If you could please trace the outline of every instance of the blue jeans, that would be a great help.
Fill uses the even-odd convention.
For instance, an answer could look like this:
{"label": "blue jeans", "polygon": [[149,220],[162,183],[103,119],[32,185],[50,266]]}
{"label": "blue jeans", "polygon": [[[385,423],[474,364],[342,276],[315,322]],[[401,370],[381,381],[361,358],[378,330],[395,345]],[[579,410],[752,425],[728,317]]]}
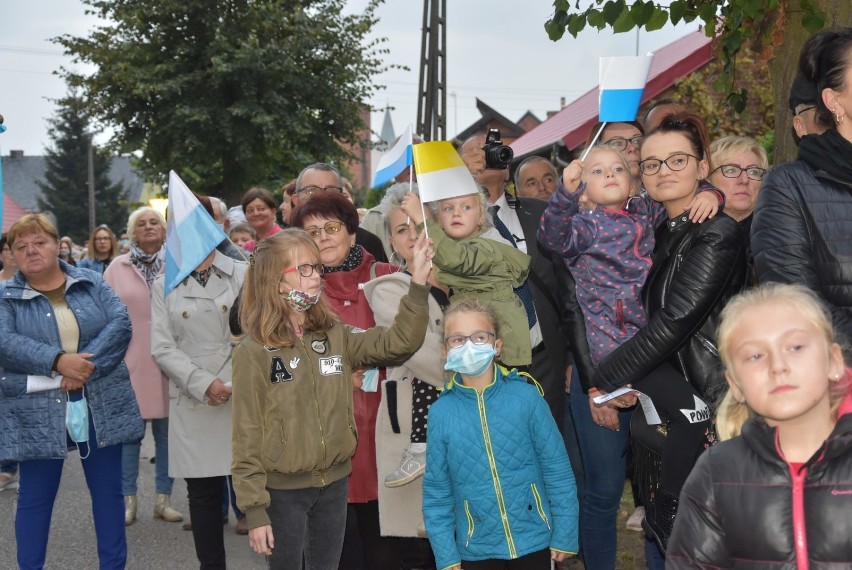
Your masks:
{"label": "blue jeans", "polygon": [[304,555],[305,570],[326,570],[338,567],[342,550],[346,524],[348,481],[348,476],[325,487],[288,490],[269,489],[271,503],[267,511],[271,521],[275,547],[272,555],[268,558],[270,570],[301,570]]}
{"label": "blue jeans", "polygon": [[[83,443],[79,445],[83,456],[88,455],[82,464],[91,498],[96,535],[100,570],[124,569],[126,564],[127,548],[124,521],[124,502],[121,490],[121,444],[100,448],[92,442],[97,441],[90,410],[89,417],[89,441],[94,444]],[[20,483],[17,512],[15,523],[18,565],[23,570],[35,570],[44,568],[53,507],[60,482],[64,459],[24,461],[20,463]]]}
{"label": "blue jeans", "polygon": [[12,474],[16,474],[18,470],[18,461],[4,461],[0,463],[0,472],[5,473]]}
{"label": "blue jeans", "polygon": [[[168,477],[168,418],[149,420],[155,442],[155,481],[156,493],[171,495],[174,478]],[[139,464],[141,441],[123,444],[122,455],[122,491],[124,496],[135,496],[137,492],[137,482],[139,474]]]}
{"label": "blue jeans", "polygon": [[617,544],[616,521],[626,477],[626,455],[629,438],[629,425],[632,411],[619,411],[620,431],[616,432],[598,425],[591,416],[588,395],[583,392],[576,369],[573,370],[570,398],[570,405],[582,460],[585,485],[585,492],[581,502],[580,521],[580,544],[586,569],[610,570],[615,568]]}
{"label": "blue jeans", "polygon": [[228,518],[228,510],[229,504],[232,508],[235,516],[237,520],[245,516],[243,512],[238,509],[235,492],[233,486],[232,476],[228,475],[228,476],[223,477],[223,490],[222,513],[223,518]]}

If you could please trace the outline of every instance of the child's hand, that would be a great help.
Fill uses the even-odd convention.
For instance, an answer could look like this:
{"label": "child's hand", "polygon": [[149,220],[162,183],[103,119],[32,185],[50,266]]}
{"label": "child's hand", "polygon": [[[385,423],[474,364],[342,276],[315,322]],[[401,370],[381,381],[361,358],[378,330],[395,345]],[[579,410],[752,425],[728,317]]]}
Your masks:
{"label": "child's hand", "polygon": [[361,388],[363,384],[364,376],[366,368],[362,367],[352,369],[351,378],[352,383],[354,388]]}
{"label": "child's hand", "polygon": [[568,556],[568,554],[567,553],[551,549],[551,559],[556,562],[561,562],[565,560]]}
{"label": "child's hand", "polygon": [[691,221],[695,223],[700,223],[715,216],[719,209],[719,195],[713,191],[708,190],[697,193],[686,209],[690,212],[689,216]]}
{"label": "child's hand", "polygon": [[421,232],[412,248],[413,257],[411,267],[409,267],[412,277],[412,281],[418,284],[425,285],[432,269],[431,261],[434,256],[431,239],[426,238],[425,232]]}
{"label": "child's hand", "polygon": [[409,191],[403,199],[401,206],[401,210],[417,225],[421,224],[424,220],[423,215],[424,210],[421,205],[421,202],[418,195]]}
{"label": "child's hand", "polygon": [[570,193],[576,192],[579,187],[583,171],[583,163],[579,160],[574,160],[563,170],[563,184]]}

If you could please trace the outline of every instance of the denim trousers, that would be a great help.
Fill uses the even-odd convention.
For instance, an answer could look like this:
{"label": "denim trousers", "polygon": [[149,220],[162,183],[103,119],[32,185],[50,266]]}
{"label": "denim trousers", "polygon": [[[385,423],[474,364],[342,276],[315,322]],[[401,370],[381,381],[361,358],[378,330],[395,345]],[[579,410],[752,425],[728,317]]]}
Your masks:
{"label": "denim trousers", "polygon": [[[89,443],[79,444],[83,469],[91,498],[100,570],[124,569],[126,564],[127,548],[124,521],[124,502],[121,490],[121,477],[122,452],[121,443],[99,449],[90,411],[89,416]],[[60,483],[64,459],[21,461],[20,466],[20,485],[15,525],[18,564],[21,570],[35,570],[44,568],[53,507]],[[68,445],[74,445],[68,437]]]}
{"label": "denim trousers", "polygon": [[287,490],[269,489],[271,503],[267,511],[270,518],[275,546],[268,560],[270,570],[301,570],[304,556],[304,570],[328,570],[337,568],[342,550],[346,521],[348,485],[348,476],[324,487]]}
{"label": "denim trousers", "polygon": [[588,395],[583,392],[576,369],[573,370],[570,398],[570,405],[582,460],[585,486],[585,493],[581,500],[580,523],[580,545],[586,569],[611,570],[615,568],[617,548],[617,515],[625,484],[627,452],[629,440],[629,427],[632,410],[619,411],[620,431],[614,431],[596,424],[591,414]]}
{"label": "denim trousers", "polygon": [[18,469],[18,461],[4,461],[0,463],[0,473],[4,473],[13,474],[17,473]]}
{"label": "denim trousers", "polygon": [[[171,495],[174,478],[168,477],[168,418],[146,420],[150,423],[155,443],[155,483],[156,493]],[[124,496],[135,496],[137,492],[137,482],[139,474],[139,466],[141,441],[123,444],[122,457],[122,491]]]}
{"label": "denim trousers", "polygon": [[223,497],[223,485],[224,475],[204,478],[186,478],[187,491],[194,543],[201,570],[226,570],[226,558],[221,510]]}

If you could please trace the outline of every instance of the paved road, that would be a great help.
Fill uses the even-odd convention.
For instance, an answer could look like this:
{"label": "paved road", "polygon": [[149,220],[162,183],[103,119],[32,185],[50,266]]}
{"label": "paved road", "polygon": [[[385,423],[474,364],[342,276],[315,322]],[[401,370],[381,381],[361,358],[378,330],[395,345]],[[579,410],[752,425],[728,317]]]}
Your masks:
{"label": "paved road", "polygon": [[[169,523],[153,519],[154,494],[154,465],[149,462],[154,446],[149,429],[142,446],[139,485],[139,510],[137,523],[127,528],[128,570],[177,570],[198,568],[191,532],[181,530],[181,523]],[[78,453],[74,451],[65,463],[60,488],[54,508],[46,566],[46,570],[90,570],[98,567],[90,499]],[[16,568],[14,533],[14,518],[18,494],[14,491],[1,491],[0,496],[0,569],[9,570]],[[232,512],[230,523],[224,530],[228,569],[249,570],[268,568],[264,558],[250,551],[246,537],[234,533],[234,517]],[[186,518],[188,514],[186,487],[183,480],[175,480],[172,498],[173,504]]]}

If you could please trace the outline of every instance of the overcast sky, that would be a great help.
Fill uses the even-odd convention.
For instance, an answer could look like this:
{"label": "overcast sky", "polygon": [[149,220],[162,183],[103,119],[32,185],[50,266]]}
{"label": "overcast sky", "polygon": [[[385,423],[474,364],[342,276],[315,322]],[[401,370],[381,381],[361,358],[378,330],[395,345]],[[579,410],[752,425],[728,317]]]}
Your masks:
{"label": "overcast sky", "polygon": [[[636,32],[618,35],[586,29],[576,40],[567,35],[557,43],[549,41],[543,26],[552,12],[551,0],[449,0],[447,10],[447,131],[451,137],[480,118],[475,105],[476,96],[513,121],[519,119],[528,109],[544,120],[547,110],[559,110],[560,96],[571,102],[597,84],[598,56],[635,55],[637,42]],[[0,110],[8,130],[0,136],[0,151],[7,156],[10,149],[22,149],[27,154],[40,154],[49,143],[46,120],[56,111],[52,100],[65,94],[65,83],[53,73],[62,65],[70,66],[70,60],[48,39],[62,34],[85,35],[98,20],[84,14],[84,5],[78,0],[3,0],[0,33]],[[395,70],[378,76],[375,83],[387,86],[370,101],[375,108],[390,106],[397,135],[416,118],[422,17],[422,2],[415,0],[389,0],[378,9],[380,20],[373,34],[389,38],[387,62],[409,66],[409,71]],[[696,29],[697,25],[680,26],[651,33],[642,32],[638,41],[639,53],[650,52]],[[373,113],[372,130],[380,131],[383,112]],[[361,10],[366,0],[349,0],[349,10]]]}

